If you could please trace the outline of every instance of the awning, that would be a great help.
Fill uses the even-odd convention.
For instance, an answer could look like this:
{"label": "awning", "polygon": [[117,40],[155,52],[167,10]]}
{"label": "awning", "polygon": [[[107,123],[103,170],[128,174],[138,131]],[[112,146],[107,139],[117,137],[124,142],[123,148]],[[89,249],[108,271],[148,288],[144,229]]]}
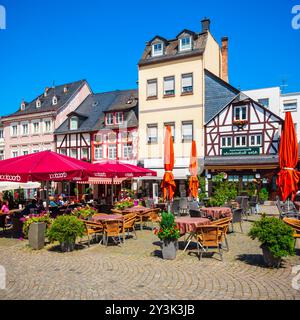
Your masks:
{"label": "awning", "polygon": [[[89,178],[89,180],[87,181],[78,181],[78,184],[90,184],[99,185],[104,184],[111,185],[112,183],[112,179],[110,178],[100,178],[102,179],[96,178]],[[119,185],[120,184],[128,178],[114,178],[113,180],[113,184],[115,185]]]}

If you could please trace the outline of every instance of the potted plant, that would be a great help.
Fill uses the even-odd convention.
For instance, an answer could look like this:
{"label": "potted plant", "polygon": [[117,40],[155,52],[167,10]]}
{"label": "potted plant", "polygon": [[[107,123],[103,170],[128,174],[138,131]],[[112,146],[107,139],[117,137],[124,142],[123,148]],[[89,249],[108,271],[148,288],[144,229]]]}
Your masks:
{"label": "potted plant", "polygon": [[275,267],[279,268],[283,257],[295,254],[294,247],[293,229],[287,225],[281,220],[274,217],[269,217],[263,216],[261,220],[254,222],[254,223],[248,235],[253,239],[257,239],[261,242],[261,246],[263,253],[264,260],[266,265],[270,267]]}
{"label": "potted plant", "polygon": [[54,220],[54,221],[47,233],[47,236],[50,242],[58,241],[60,243],[62,252],[69,252],[74,250],[76,239],[78,237],[83,237],[85,231],[85,227],[83,222],[74,216],[63,215]]}
{"label": "potted plant", "polygon": [[162,249],[162,253],[163,259],[172,260],[176,259],[176,253],[178,245],[177,241],[180,237],[180,233],[176,223],[174,215],[170,213],[163,212],[160,224],[160,228],[159,229],[155,229],[155,233],[161,241]]}
{"label": "potted plant", "polygon": [[26,239],[28,237],[30,247],[31,247],[35,250],[39,250],[43,248],[45,243],[45,238],[46,228],[50,226],[52,222],[52,220],[49,215],[49,213],[42,213],[38,215],[36,215],[32,214],[26,217],[20,219],[23,223],[23,228],[22,228],[24,236]]}
{"label": "potted plant", "polygon": [[262,188],[259,192],[259,196],[260,204],[264,204],[264,202],[268,200],[269,196],[269,194],[266,188]]}
{"label": "potted plant", "polygon": [[98,213],[95,209],[87,205],[86,207],[80,208],[76,208],[72,211],[72,215],[73,215],[80,219],[86,220],[90,220],[94,215]]}

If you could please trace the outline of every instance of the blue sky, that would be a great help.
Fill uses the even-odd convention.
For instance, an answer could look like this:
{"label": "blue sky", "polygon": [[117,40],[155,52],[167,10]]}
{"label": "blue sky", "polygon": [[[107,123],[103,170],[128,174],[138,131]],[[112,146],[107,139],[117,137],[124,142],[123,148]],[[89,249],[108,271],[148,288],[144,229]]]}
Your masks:
{"label": "blue sky", "polygon": [[291,25],[292,15],[291,10],[294,5],[300,4],[300,0],[251,0],[246,1],[228,0],[203,1],[199,0],[154,0],[148,1],[138,0],[112,0],[108,1],[94,0],[77,1],[73,0],[0,0],[0,4],[5,6],[7,14],[7,29],[0,32],[0,114],[4,115],[18,109],[22,98],[29,101],[42,92],[46,86],[51,86],[53,82],[60,84],[87,78],[94,92],[108,91],[118,89],[136,88],[137,75],[137,63],[141,56],[145,43],[157,34],[167,38],[172,38],[185,28],[200,32],[200,22],[205,15],[212,20],[211,32],[218,41],[225,35],[229,37],[229,74],[231,84],[242,89],[277,86],[285,79],[288,84],[286,92],[300,91],[300,30],[294,30]]}

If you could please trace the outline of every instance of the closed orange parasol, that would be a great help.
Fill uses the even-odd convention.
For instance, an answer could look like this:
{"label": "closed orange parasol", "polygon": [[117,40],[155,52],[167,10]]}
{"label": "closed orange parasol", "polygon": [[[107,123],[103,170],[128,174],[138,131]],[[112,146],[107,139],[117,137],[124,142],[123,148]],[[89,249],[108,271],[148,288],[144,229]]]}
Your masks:
{"label": "closed orange parasol", "polygon": [[173,140],[170,126],[166,126],[166,131],[164,143],[164,166],[165,172],[162,183],[161,182],[161,187],[163,191],[164,200],[169,200],[170,202],[173,198],[175,192],[176,186],[174,179],[174,176],[172,171],[174,167],[174,153]]}
{"label": "closed orange parasol", "polygon": [[292,117],[290,112],[287,112],[285,118],[283,129],[280,141],[279,151],[279,155],[280,171],[277,178],[277,183],[283,201],[286,201],[290,195],[293,201],[298,190],[298,184],[300,180],[300,173],[295,168],[297,167],[299,155],[298,152],[298,143],[294,125]]}
{"label": "closed orange parasol", "polygon": [[196,142],[194,141],[192,141],[191,153],[190,160],[190,164],[189,169],[191,177],[190,176],[189,185],[190,194],[191,194],[193,198],[197,198],[198,197],[198,193],[199,183],[197,175],[198,171],[197,152],[196,146]]}

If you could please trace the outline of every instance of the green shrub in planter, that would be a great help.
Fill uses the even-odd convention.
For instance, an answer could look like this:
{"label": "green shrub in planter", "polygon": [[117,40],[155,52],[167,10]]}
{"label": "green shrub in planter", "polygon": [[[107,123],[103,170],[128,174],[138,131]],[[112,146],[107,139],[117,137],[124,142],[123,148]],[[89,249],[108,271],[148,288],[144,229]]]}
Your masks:
{"label": "green shrub in planter", "polygon": [[264,203],[264,202],[268,200],[269,196],[269,194],[266,188],[262,188],[259,193],[259,197],[260,201]]}
{"label": "green shrub in planter", "polygon": [[265,262],[270,266],[273,264],[269,259],[270,255],[274,258],[274,265],[272,266],[280,266],[281,258],[295,254],[294,246],[293,229],[287,225],[281,220],[273,217],[267,217],[263,216],[261,220],[254,222],[254,223],[248,235],[253,239],[258,239],[261,243],[261,247],[263,250]]}
{"label": "green shrub in planter", "polygon": [[47,236],[50,242],[58,241],[61,245],[62,251],[71,251],[74,249],[74,245],[77,237],[83,237],[85,230],[84,223],[74,216],[63,215],[55,219],[51,227],[47,232]]}

